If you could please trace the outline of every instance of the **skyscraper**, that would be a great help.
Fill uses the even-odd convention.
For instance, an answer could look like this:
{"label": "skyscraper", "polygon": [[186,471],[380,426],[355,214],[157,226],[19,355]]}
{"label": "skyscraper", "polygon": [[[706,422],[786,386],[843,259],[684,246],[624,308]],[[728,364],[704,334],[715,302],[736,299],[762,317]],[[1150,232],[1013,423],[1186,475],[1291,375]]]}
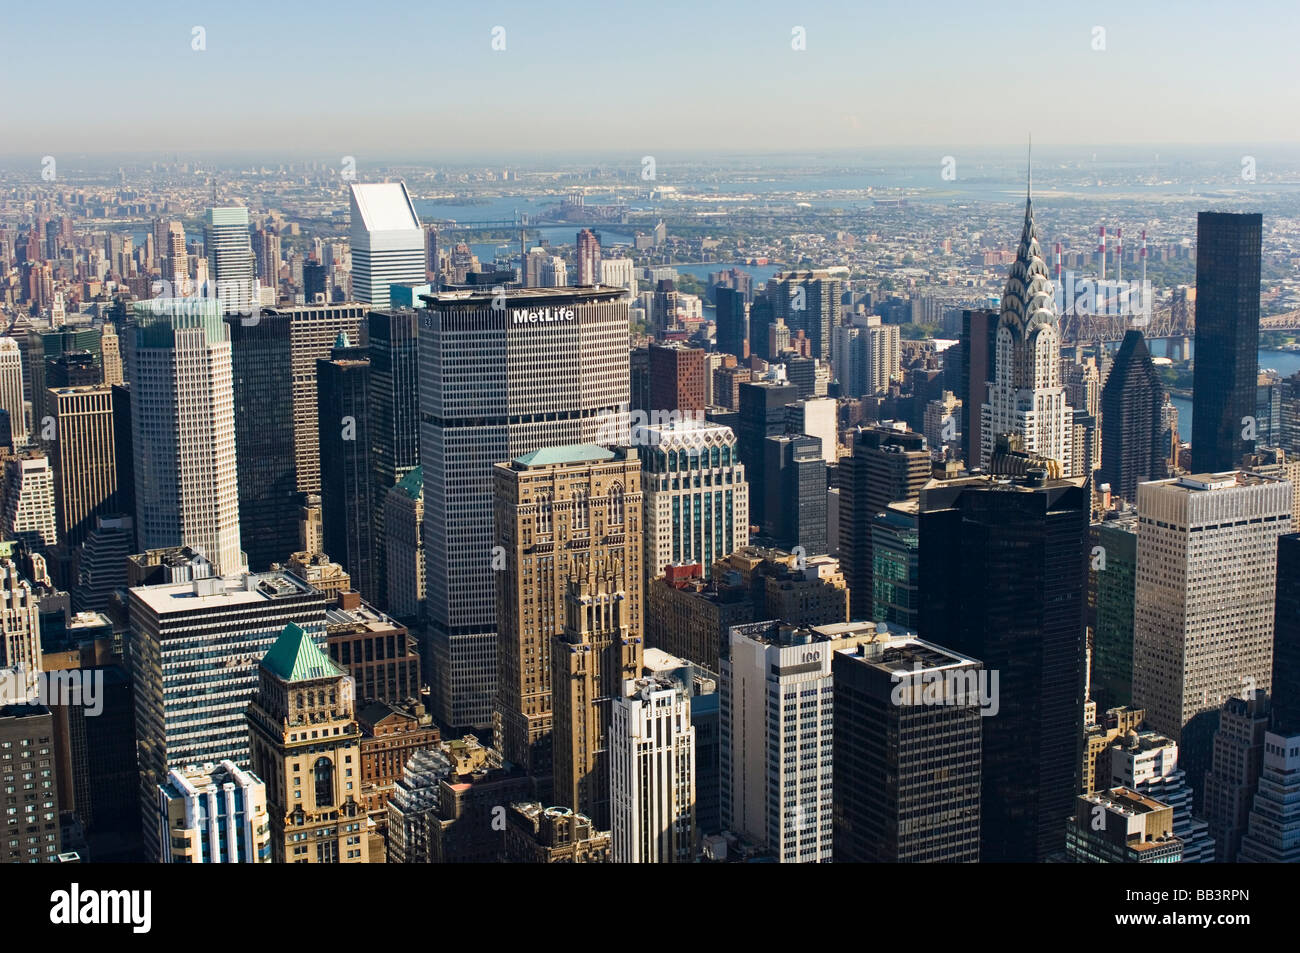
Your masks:
{"label": "skyscraper", "polygon": [[716,301],[716,335],[717,349],[721,352],[734,355],[739,361],[747,360],[750,352],[749,333],[749,308],[744,291],[719,286],[715,289]]}
{"label": "skyscraper", "polygon": [[321,451],[321,495],[325,550],[349,572],[354,587],[367,599],[376,600],[382,586],[375,565],[376,538],[373,523],[375,513],[370,401],[371,392],[368,353],[364,348],[352,347],[342,333],[329,359],[317,361],[319,444]]}
{"label": "skyscraper", "polygon": [[829,361],[831,357],[831,331],[839,322],[841,311],[840,300],[844,290],[843,279],[823,270],[810,271],[797,271],[778,274],[766,284],[765,292],[771,301],[775,319],[782,319],[793,333],[802,329],[811,343],[811,357]]}
{"label": "skyscraper", "polygon": [[583,229],[577,233],[576,242],[577,282],[578,286],[589,286],[601,282],[600,266],[601,262],[601,252],[599,240],[596,234],[589,229]]}
{"label": "skyscraper", "polygon": [[1136,500],[1138,483],[1167,478],[1165,463],[1168,453],[1163,424],[1162,411],[1165,401],[1165,389],[1156,373],[1141,330],[1131,329],[1126,332],[1101,396],[1101,465],[1097,483],[1109,483],[1113,494],[1130,503]]}
{"label": "skyscraper", "polygon": [[916,638],[913,633],[866,623],[878,633],[875,639],[833,654],[835,835],[835,862],[977,862],[979,854],[981,751],[981,681],[984,676],[980,663]]}
{"label": "skyscraper", "polygon": [[106,385],[122,384],[124,380],[120,341],[113,323],[105,323],[102,330],[101,342],[102,381]]}
{"label": "skyscraper", "polygon": [[1221,705],[1229,698],[1271,685],[1278,537],[1290,531],[1292,501],[1290,484],[1235,471],[1142,484],[1138,488],[1139,525],[1133,661],[1133,705],[1147,711],[1147,725],[1179,743],[1191,786],[1200,795]]}
{"label": "skyscraper", "polygon": [[432,711],[446,726],[489,726],[496,693],[497,634],[492,576],[492,465],[547,447],[597,442],[600,433],[626,434],[629,391],[627,299],[620,289],[529,289],[507,289],[505,309],[494,308],[492,289],[456,291],[427,296],[419,333],[421,434],[420,455],[423,470],[428,633],[434,676]]}
{"label": "skyscraper", "polygon": [[94,526],[97,517],[113,515],[120,511],[117,484],[111,387],[102,385],[66,388],[49,391],[49,401],[55,416],[57,438],[53,443],[52,461],[55,473],[55,498],[59,537],[70,547],[80,546]]}
{"label": "skyscraper", "polygon": [[551,649],[553,724],[553,800],[590,817],[598,829],[611,829],[610,759],[610,730],[613,702],[623,684],[641,673],[644,655],[641,606],[630,601],[630,587],[637,584],[635,569],[617,557],[586,563],[583,574],[568,579],[564,602],[564,622],[562,634],[553,638]]}
{"label": "skyscraper", "polygon": [[645,512],[645,572],[648,580],[663,573],[667,566],[694,562],[706,567],[748,543],[749,527],[749,497],[745,467],[739,460],[736,438],[729,427],[710,423],[700,424],[691,419],[664,425],[641,425],[633,430],[632,445],[644,447],[641,480]]}
{"label": "skyscraper", "polygon": [[350,189],[350,236],[352,260],[353,298],[381,309],[390,305],[389,284],[409,282],[424,283],[426,279],[425,252],[425,237],[412,201],[404,183],[351,184]]}
{"label": "skyscraper", "polygon": [[984,663],[985,670],[1000,672],[1000,704],[997,716],[983,718],[983,787],[980,861],[1034,862],[1060,851],[1064,845],[1063,817],[1067,817],[1075,788],[1084,699],[1086,552],[1090,500],[1083,479],[1048,479],[1039,471],[1017,482],[979,477],[927,484],[921,491],[919,509],[921,637]]}
{"label": "skyscraper", "polygon": [[27,442],[27,419],[23,391],[23,365],[21,352],[17,341],[10,337],[0,337],[0,408],[8,412],[13,445],[23,447]]}
{"label": "skyscraper", "polygon": [[1095,614],[1091,668],[1091,696],[1101,713],[1116,707],[1131,705],[1132,699],[1134,620],[1138,547],[1138,517],[1131,512],[1116,519],[1094,524],[1092,528],[1095,549],[1090,560],[1090,581],[1095,591]]}
{"label": "skyscraper", "polygon": [[7,826],[6,836],[0,842],[0,863],[56,862],[62,848],[56,771],[46,766],[52,761],[53,720],[50,709],[40,704],[8,703],[0,698],[0,744],[12,757],[0,761],[0,805],[5,811],[6,821],[22,818],[21,828],[17,823]]}
{"label": "skyscraper", "polygon": [[1245,439],[1256,412],[1262,233],[1262,215],[1200,212],[1197,219],[1196,358],[1194,363],[1192,451],[1195,471],[1208,473],[1228,470],[1240,465],[1243,455],[1254,450],[1254,439]]}
{"label": "skyscraper", "polygon": [[963,310],[962,315],[959,376],[957,397],[962,401],[961,419],[962,458],[971,467],[979,460],[982,452],[982,407],[988,400],[988,382],[993,379],[999,313],[989,310]]}
{"label": "skyscraper", "polygon": [[251,767],[258,776],[267,778],[267,811],[271,835],[271,856],[275,863],[368,863],[369,855],[366,816],[361,801],[361,731],[355,718],[354,679],[329,659],[306,630],[290,622],[259,662],[257,689],[247,710]]}
{"label": "skyscraper", "polygon": [[1058,461],[1067,475],[1072,465],[1073,415],[1060,380],[1059,353],[1060,339],[1053,288],[1048,276],[1048,268],[1040,250],[1031,197],[1027,196],[1022,234],[1003,294],[995,341],[994,375],[989,381],[987,401],[982,405],[980,430],[981,448],[980,465],[988,466],[1000,434],[1019,434],[1023,451]]}
{"label": "skyscraper", "polygon": [[1211,833],[1215,841],[1215,860],[1220,863],[1233,862],[1237,859],[1243,836],[1249,826],[1250,816],[1262,770],[1266,737],[1269,733],[1270,707],[1266,691],[1259,689],[1227,700],[1220,711],[1219,726],[1214,736],[1211,767],[1204,777],[1203,794],[1197,803],[1200,811],[1209,822]]}
{"label": "skyscraper", "polygon": [[248,209],[243,207],[208,208],[204,231],[204,243],[207,259],[210,285],[207,298],[221,300],[221,315],[253,315],[255,306],[260,305],[255,274],[255,258],[251,243]]}
{"label": "skyscraper", "polygon": [[41,638],[39,619],[39,605],[29,582],[20,576],[17,567],[11,559],[4,559],[0,564],[0,590],[3,594],[3,601],[0,605],[0,669],[19,669],[23,696],[19,698],[6,697],[0,692],[0,706],[13,703],[22,704],[36,696],[39,676],[43,670]]}
{"label": "skyscraper", "polygon": [[669,344],[652,344],[649,349],[648,363],[649,375],[649,406],[645,410],[680,414],[703,415],[706,405],[707,379],[710,372],[706,351],[674,342]]}
{"label": "skyscraper", "polygon": [[375,542],[375,571],[380,591],[372,597],[380,606],[387,608],[388,593],[382,581],[387,577],[386,506],[389,491],[419,465],[418,313],[412,309],[372,311],[367,317],[370,392],[368,428],[373,458],[373,505],[372,530]]}
{"label": "skyscraper", "polygon": [[768,437],[765,442],[766,519],[764,530],[778,548],[807,555],[821,555],[828,552],[827,523],[827,477],[820,439],[803,433]]}
{"label": "skyscraper", "polygon": [[292,360],[291,319],[287,314],[263,313],[256,323],[228,318],[231,343],[234,416],[239,478],[239,512],[241,535],[251,568],[263,572],[273,563],[281,563],[297,549],[299,499],[295,451],[294,378],[288,371]]}
{"label": "skyscraper", "polygon": [[495,573],[499,640],[496,709],[500,716],[498,748],[504,757],[541,779],[551,774],[553,718],[551,656],[553,640],[564,633],[566,595],[571,577],[585,578],[591,566],[617,561],[628,580],[625,587],[629,637],[640,637],[644,609],[641,584],[642,504],[638,450],[612,450],[591,445],[545,448],[493,467],[495,543],[504,562]]}
{"label": "skyscraper", "polygon": [[787,416],[786,405],[799,399],[798,388],[785,379],[783,366],[777,365],[760,380],[743,383],[739,386],[740,404],[736,429],[738,449],[741,461],[745,466],[750,489],[749,504],[749,517],[751,524],[763,525],[766,505],[765,444],[766,437],[782,435],[785,431]]}
{"label": "skyscraper", "polygon": [[688,693],[665,676],[648,676],[626,682],[614,699],[609,737],[611,781],[612,863],[689,863],[694,861],[696,834],[696,730],[691,721],[691,699]]}
{"label": "skyscraper", "polygon": [[852,456],[841,459],[838,469],[840,496],[839,532],[839,558],[851,595],[851,617],[862,619],[872,618],[874,557],[872,521],[893,502],[913,500],[930,477],[931,463],[924,437],[900,424],[885,424],[871,429],[859,430],[852,436]]}
{"label": "skyscraper", "polygon": [[0,525],[7,538],[22,541],[31,551],[44,553],[58,542],[54,471],[46,454],[38,450],[26,450],[5,460],[5,486],[3,518]]}
{"label": "skyscraper", "polygon": [[145,550],[183,545],[203,551],[218,574],[234,572],[244,565],[240,541],[231,343],[217,302],[206,299],[156,299],[134,304],[134,322],[127,330],[127,359],[131,393],[137,535]]}
{"label": "skyscraper", "polygon": [[426,589],[423,537],[423,469],[416,466],[386,494],[383,537],[377,541],[385,550],[385,575],[387,582],[387,607],[392,616],[405,621],[418,620],[422,612]]}
{"label": "skyscraper", "polygon": [[256,774],[242,769],[228,759],[219,764],[170,769],[165,782],[158,789],[160,823],[159,842],[169,847],[160,858],[152,858],[163,863],[268,863],[272,860],[266,785]]}
{"label": "skyscraper", "polygon": [[1276,590],[1271,697],[1274,715],[1274,729],[1288,734],[1300,731],[1300,534],[1293,533],[1278,537]]}

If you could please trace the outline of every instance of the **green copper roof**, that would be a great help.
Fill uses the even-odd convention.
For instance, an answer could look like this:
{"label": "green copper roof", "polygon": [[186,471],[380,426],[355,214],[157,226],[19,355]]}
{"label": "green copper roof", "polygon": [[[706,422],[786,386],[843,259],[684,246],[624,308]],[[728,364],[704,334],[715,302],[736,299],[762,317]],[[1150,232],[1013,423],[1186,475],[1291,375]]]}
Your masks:
{"label": "green copper roof", "polygon": [[530,467],[591,462],[601,462],[615,459],[616,455],[606,448],[592,444],[569,445],[543,448],[528,454],[515,458],[514,462],[522,466]]}
{"label": "green copper roof", "polygon": [[405,477],[395,485],[399,488],[412,499],[417,499],[422,491],[422,467],[417,466],[410,471]]}
{"label": "green copper roof", "polygon": [[347,675],[325,655],[310,636],[297,625],[290,623],[285,626],[276,642],[268,651],[260,663],[263,667],[286,682],[291,682]]}

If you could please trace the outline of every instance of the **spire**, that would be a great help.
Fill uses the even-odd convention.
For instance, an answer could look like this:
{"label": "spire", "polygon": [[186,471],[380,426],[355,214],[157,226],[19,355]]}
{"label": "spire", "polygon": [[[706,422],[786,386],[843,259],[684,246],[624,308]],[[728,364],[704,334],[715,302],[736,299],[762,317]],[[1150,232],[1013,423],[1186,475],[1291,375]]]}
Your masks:
{"label": "spire", "polygon": [[1030,132],[1028,146],[1028,170],[1027,193],[1027,200],[1032,202],[1032,134]]}

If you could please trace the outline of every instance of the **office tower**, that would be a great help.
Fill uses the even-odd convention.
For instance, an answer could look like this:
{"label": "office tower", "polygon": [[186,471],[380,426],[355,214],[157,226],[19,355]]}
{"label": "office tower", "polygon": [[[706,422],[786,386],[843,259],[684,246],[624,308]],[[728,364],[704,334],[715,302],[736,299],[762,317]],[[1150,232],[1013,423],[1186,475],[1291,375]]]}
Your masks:
{"label": "office tower", "polygon": [[333,594],[337,601],[327,610],[325,652],[354,680],[354,697],[362,704],[383,703],[399,706],[412,706],[419,702],[421,689],[418,644],[407,628],[363,601],[358,592],[345,590]]}
{"label": "office tower", "polygon": [[1023,230],[1002,298],[995,342],[994,372],[988,383],[988,398],[981,407],[979,465],[988,466],[1000,434],[1019,434],[1025,452],[1058,461],[1068,474],[1072,463],[1072,408],[1067,405],[1060,379],[1059,352],[1060,341],[1053,289],[1039,245],[1031,197],[1027,197]]}
{"label": "office tower", "polygon": [[[521,279],[525,288],[536,288],[544,286],[543,275],[543,267],[551,259],[548,251],[542,247],[534,247],[523,257],[521,267]],[[455,282],[459,284],[464,282],[464,274],[458,270]]]}
{"label": "office tower", "polygon": [[[328,359],[340,332],[354,342],[363,342],[364,318],[369,309],[367,305],[345,304],[262,309],[258,325],[245,330],[258,331],[263,324],[288,319],[288,342],[279,331],[258,339],[258,352],[266,362],[278,368],[282,376],[288,368],[292,384],[293,445],[298,493],[320,493],[320,456],[319,444],[316,363],[320,359]],[[272,413],[269,407],[258,416]]]}
{"label": "office tower", "polygon": [[770,347],[770,332],[776,321],[772,299],[765,291],[764,293],[755,295],[750,304],[749,319],[750,354],[770,361],[776,354]]}
{"label": "office tower", "polygon": [[388,804],[389,864],[498,863],[502,849],[501,808],[531,796],[532,780],[517,768],[504,766],[499,752],[481,745],[473,735],[442,741],[434,749],[417,751],[407,763]]}
{"label": "office tower", "polygon": [[388,491],[384,504],[384,533],[378,544],[384,549],[388,611],[401,620],[417,620],[421,615],[426,589],[423,538],[423,469],[416,466]]}
{"label": "office tower", "polygon": [[552,642],[564,632],[566,591],[571,577],[585,578],[593,566],[617,565],[626,576],[624,583],[630,639],[642,636],[641,565],[643,540],[640,462],[637,449],[611,450],[592,445],[545,448],[492,467],[495,543],[504,562],[494,565],[498,637],[496,710],[500,717],[497,747],[503,757],[541,779],[551,774],[552,710],[551,660]]}
{"label": "office tower", "polygon": [[157,252],[161,259],[162,278],[169,283],[172,298],[188,292],[189,265],[183,224],[177,220],[165,223],[155,222],[155,244]]}
{"label": "office tower", "polygon": [[638,568],[613,557],[601,563],[588,562],[583,575],[569,578],[563,606],[564,620],[563,633],[553,639],[551,648],[553,725],[552,752],[554,801],[591,817],[598,829],[610,829],[611,814],[610,791],[609,736],[612,702],[624,681],[640,676],[643,663],[643,650],[641,606],[631,600],[631,587],[638,585]]}
{"label": "office tower", "polygon": [[1192,814],[1192,791],[1178,762],[1179,747],[1170,739],[1156,732],[1129,730],[1109,748],[1109,778],[1102,781],[1102,788],[1122,786],[1159,801],[1173,808],[1173,832],[1183,843],[1181,863],[1206,863],[1214,861],[1214,840],[1210,837],[1208,822]]}
{"label": "office tower", "polygon": [[330,282],[324,266],[315,262],[308,261],[302,264],[302,274],[303,301],[305,305],[329,304]]}
{"label": "office tower", "polygon": [[912,629],[918,626],[920,605],[918,503],[914,500],[889,504],[871,519],[870,528],[872,563],[870,602],[862,605],[861,617],[889,623]]}
{"label": "office tower", "polygon": [[368,863],[369,855],[365,813],[360,803],[361,781],[360,729],[355,718],[354,680],[323,653],[311,633],[290,622],[259,662],[257,687],[247,708],[250,766],[257,775],[266,779],[272,863]]}
{"label": "office tower", "polygon": [[8,412],[13,445],[20,447],[27,443],[27,420],[23,392],[23,365],[21,352],[17,341],[10,337],[0,337],[0,408]]}
{"label": "office tower", "polygon": [[294,441],[293,379],[287,372],[291,355],[290,318],[282,314],[262,314],[256,324],[234,319],[228,319],[232,360],[232,388],[235,425],[241,540],[246,547],[250,568],[264,572],[272,563],[281,562],[297,548],[298,514],[299,500]]}
{"label": "office tower", "polygon": [[423,283],[426,279],[425,238],[412,201],[404,183],[388,183],[354,184],[350,186],[350,243],[353,262],[352,272],[353,298],[378,308],[389,307],[389,284],[415,282]]}
{"label": "office tower", "polygon": [[831,341],[832,329],[839,324],[844,283],[842,278],[834,276],[828,271],[798,271],[779,274],[768,282],[765,290],[771,301],[775,319],[782,319],[792,332],[803,330],[811,343],[811,357],[829,361],[831,357]]}
{"label": "office tower", "polygon": [[722,826],[766,847],[782,863],[829,862],[832,858],[832,762],[834,721],[832,659],[836,652],[876,638],[876,626],[847,623],[813,627],[796,626],[784,621],[766,621],[737,626],[730,631],[727,654],[721,659]]}
{"label": "office tower", "polygon": [[654,648],[645,648],[643,675],[650,679],[664,680],[689,700],[688,720],[695,732],[694,745],[695,827],[698,837],[717,833],[722,830],[720,793],[721,739],[719,677],[715,672],[697,664]]}
{"label": "office tower", "polygon": [[716,344],[719,351],[733,355],[739,360],[748,360],[750,351],[749,336],[749,306],[743,292],[719,286],[715,289],[716,301]]}
{"label": "office tower", "polygon": [[1290,455],[1300,455],[1300,370],[1281,381],[1280,388],[1279,425],[1279,436],[1278,445]]}
{"label": "office tower", "polygon": [[564,807],[544,808],[540,802],[526,801],[512,804],[507,818],[503,859],[505,863],[609,863],[611,858],[611,833],[596,830],[589,818]]}
{"label": "office tower", "polygon": [[134,322],[126,334],[128,377],[131,382],[131,412],[136,528],[140,546],[146,549],[183,545],[201,550],[219,574],[237,571],[245,564],[241,551],[231,348],[228,331],[216,302],[204,299],[157,299],[134,304]]}
{"label": "office tower", "polygon": [[666,676],[649,676],[627,681],[613,700],[609,732],[610,804],[613,863],[693,863],[696,838],[695,729],[691,722],[691,697]]}
{"label": "office tower", "polygon": [[1117,518],[1093,525],[1093,548],[1089,563],[1090,580],[1095,592],[1095,616],[1091,662],[1091,696],[1101,711],[1132,704],[1134,623],[1138,551],[1138,518],[1136,513],[1128,513]]}
{"label": "office tower", "polygon": [[595,285],[601,281],[600,267],[601,259],[601,251],[599,239],[595,233],[588,229],[583,229],[577,233],[576,242],[577,285],[582,286]]}
{"label": "office tower", "polygon": [[1239,851],[1235,859],[1237,863],[1300,863],[1300,736],[1269,731],[1264,738],[1262,771]]}
{"label": "office tower", "polygon": [[772,368],[759,380],[741,384],[739,388],[740,405],[736,430],[737,444],[741,462],[745,465],[750,488],[749,517],[751,524],[763,525],[765,517],[766,493],[765,464],[765,439],[770,436],[779,436],[785,432],[787,414],[786,405],[799,399],[798,389],[785,378],[783,368],[779,365]]}
{"label": "office tower", "polygon": [[66,351],[59,355],[47,357],[44,383],[47,393],[43,396],[42,411],[43,417],[41,423],[45,423],[44,416],[52,411],[48,395],[48,390],[67,387],[90,386],[101,383],[102,372],[96,362],[94,355],[87,351]]}
{"label": "office tower", "polygon": [[1111,782],[1111,750],[1112,746],[1140,727],[1145,716],[1144,710],[1126,707],[1110,708],[1099,720],[1095,714],[1095,702],[1086,706],[1083,739],[1083,757],[1080,776],[1079,793],[1087,794],[1106,789]]}
{"label": "office tower", "polygon": [[991,682],[979,662],[918,639],[910,632],[867,623],[879,633],[873,640],[833,654],[831,670],[834,681],[833,784],[835,795],[834,855],[836,862],[977,862],[979,855],[982,704],[989,701]]}
{"label": "office tower", "polygon": [[1256,414],[1257,360],[1260,302],[1262,214],[1198,213],[1196,257],[1196,357],[1194,364],[1192,453],[1196,472],[1220,472],[1239,466],[1243,455],[1254,450],[1254,440],[1245,440],[1246,426]]}
{"label": "office tower", "polygon": [[72,607],[75,612],[95,611],[102,612],[108,608],[110,597],[115,590],[125,588],[127,580],[127,558],[134,550],[134,526],[131,516],[115,514],[95,517],[94,526],[87,534],[77,565],[77,580],[71,592]]}
{"label": "office tower", "polygon": [[123,384],[124,379],[119,337],[113,324],[107,322],[102,328],[101,343],[102,381],[105,385]]}
{"label": "office tower", "polygon": [[1274,730],[1289,734],[1300,730],[1300,534],[1292,533],[1278,537],[1276,588],[1271,693]]}
{"label": "office tower", "polygon": [[281,238],[275,231],[267,229],[258,229],[255,234],[256,242],[257,271],[261,286],[275,290],[279,288],[279,277],[281,262]]}
{"label": "office tower", "polygon": [[764,508],[767,518],[762,529],[778,548],[807,555],[820,555],[828,552],[827,531],[827,479],[820,439],[803,434],[768,437],[765,442],[765,477],[767,497]]}
{"label": "office tower", "polygon": [[838,475],[840,494],[839,532],[839,557],[851,595],[851,615],[862,620],[871,616],[874,598],[874,556],[872,522],[891,502],[913,500],[931,476],[931,461],[924,437],[907,429],[905,425],[888,423],[871,429],[857,431],[852,438],[852,455],[839,460]]}
{"label": "office tower", "polygon": [[422,226],[425,237],[425,276],[432,284],[432,290],[436,292],[441,289],[442,257],[439,246],[439,231],[437,225],[426,224]]}
{"label": "office tower", "polygon": [[9,757],[0,758],[0,805],[4,810],[8,824],[0,841],[0,863],[52,863],[57,861],[62,849],[56,771],[45,766],[53,760],[53,719],[49,709],[39,704],[7,703],[9,699],[0,699],[0,746]]}
{"label": "office tower", "polygon": [[[374,565],[377,579],[383,581],[387,574],[385,519],[388,491],[419,465],[419,404],[417,336],[419,315],[415,310],[372,311],[367,317],[370,387],[368,428],[373,457],[373,506],[372,529],[375,541]],[[387,604],[387,589],[381,581],[376,599],[382,606]]]}
{"label": "office tower", "polygon": [[649,349],[648,365],[649,379],[649,411],[672,412],[682,415],[702,416],[706,406],[706,379],[709,373],[706,351],[674,342],[669,344],[652,344]]}
{"label": "office tower", "polygon": [[887,394],[892,382],[902,381],[900,328],[896,325],[884,324],[878,315],[857,316],[851,326],[839,326],[834,329],[835,352],[831,359],[839,362],[834,366],[841,382],[841,393],[846,396],[870,396]]}
{"label": "office tower", "polygon": [[788,380],[797,388],[801,398],[825,398],[828,392],[830,377],[829,366],[820,359],[791,355],[785,358],[785,367]]}
{"label": "office tower", "polygon": [[1200,803],[1200,814],[1209,821],[1211,834],[1215,841],[1215,860],[1220,863],[1231,862],[1238,858],[1242,839],[1247,829],[1262,770],[1266,737],[1269,733],[1271,707],[1265,690],[1243,691],[1243,697],[1227,698],[1221,709],[1218,729],[1214,736],[1211,766],[1204,779],[1204,791]]}
{"label": "office tower", "polygon": [[382,582],[375,569],[374,482],[370,400],[370,366],[366,349],[351,347],[342,334],[329,359],[317,361],[319,441],[321,452],[321,493],[325,551],[340,562],[352,578],[355,588],[371,601],[377,599]]}
{"label": "office tower", "polygon": [[602,433],[626,434],[629,387],[627,301],[618,289],[506,289],[506,308],[493,309],[494,294],[489,289],[429,295],[420,330],[420,395],[428,629],[434,681],[431,710],[445,726],[488,726],[496,696],[497,633],[492,575],[492,465],[548,447],[597,442]]}
{"label": "office tower", "polygon": [[1102,395],[1101,404],[1101,468],[1097,478],[1098,483],[1110,483],[1113,494],[1129,502],[1136,500],[1138,483],[1166,478],[1165,462],[1168,454],[1164,433],[1162,410],[1165,400],[1165,389],[1156,373],[1141,330],[1128,330],[1125,335]]}
{"label": "office tower", "polygon": [[645,574],[648,580],[658,576],[670,565],[697,563],[706,567],[748,543],[749,529],[749,496],[745,467],[739,460],[736,438],[729,427],[692,420],[637,426],[632,435],[633,446],[644,447],[640,484],[644,497]]}
{"label": "office tower", "polygon": [[27,450],[5,460],[6,471],[3,522],[0,526],[8,539],[20,539],[31,551],[44,552],[58,542],[54,473],[47,455],[37,450]]}
{"label": "office tower", "polygon": [[1290,530],[1291,492],[1290,484],[1235,471],[1142,484],[1138,488],[1139,524],[1133,660],[1133,704],[1147,711],[1147,724],[1178,742],[1193,789],[1200,793],[1202,777],[1209,766],[1212,741],[1220,707],[1227,698],[1270,685],[1278,537]]}
{"label": "office tower", "polygon": [[983,719],[983,789],[981,809],[981,861],[1038,862],[1062,849],[1062,818],[1067,816],[1075,787],[1084,698],[1086,555],[1090,498],[1083,479],[1045,479],[1040,471],[1018,481],[977,477],[926,484],[919,496],[920,589],[922,593],[919,634],[924,638],[982,662],[986,670],[1000,672],[1000,709],[997,716]]}
{"label": "office tower", "polygon": [[1174,809],[1168,805],[1123,787],[1110,789],[1074,798],[1075,812],[1066,824],[1066,853],[1073,863],[1176,863],[1182,860],[1183,843],[1174,833]]}
{"label": "office tower", "polygon": [[118,498],[111,389],[106,384],[50,390],[49,399],[55,416],[57,439],[53,443],[52,461],[55,473],[55,495],[58,537],[71,548],[83,544],[99,517],[117,514],[121,510]]}
{"label": "office tower", "polygon": [[821,441],[822,458],[828,467],[838,464],[838,430],[837,403],[834,399],[822,397],[797,400],[787,406],[787,433],[801,434],[817,438]]}
{"label": "office tower", "polygon": [[255,258],[251,243],[248,210],[242,207],[208,208],[204,230],[204,244],[207,260],[210,285],[207,298],[220,298],[222,315],[252,315],[259,302],[255,268]]}
{"label": "office tower", "polygon": [[158,787],[160,830],[158,834],[159,843],[171,845],[156,861],[163,863],[272,863],[271,838],[267,807],[267,786],[256,773],[244,770],[228,759],[219,763],[170,769],[164,783]]}
{"label": "office tower", "polygon": [[[324,638],[328,596],[285,572],[220,576],[132,587],[128,594],[145,857],[159,857],[156,787],[164,782],[169,768],[229,760],[243,766],[249,763],[249,734],[244,712],[258,680],[256,662],[277,639],[288,622],[296,623],[320,641]],[[194,685],[203,685],[207,700],[200,719],[194,717]]]}
{"label": "office tower", "polygon": [[17,699],[0,697],[0,703],[23,702],[36,697],[40,676],[43,671],[39,605],[30,583],[21,577],[14,562],[6,558],[0,564],[0,592],[4,593],[0,611],[0,669],[17,669],[23,696]]}
{"label": "office tower", "polygon": [[939,399],[929,401],[925,408],[923,427],[923,433],[929,446],[936,451],[946,451],[947,458],[954,458],[960,453],[962,435],[958,432],[964,403],[956,397],[952,391],[944,390]]}

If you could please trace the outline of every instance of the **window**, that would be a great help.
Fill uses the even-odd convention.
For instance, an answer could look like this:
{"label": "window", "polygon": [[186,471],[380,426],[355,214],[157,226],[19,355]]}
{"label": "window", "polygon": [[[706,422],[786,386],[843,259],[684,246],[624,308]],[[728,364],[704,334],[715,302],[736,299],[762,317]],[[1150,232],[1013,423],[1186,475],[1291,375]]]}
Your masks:
{"label": "window", "polygon": [[315,795],[315,802],[318,807],[332,806],[334,802],[333,774],[334,770],[332,762],[327,757],[322,757],[315,762],[314,773],[316,790]]}

